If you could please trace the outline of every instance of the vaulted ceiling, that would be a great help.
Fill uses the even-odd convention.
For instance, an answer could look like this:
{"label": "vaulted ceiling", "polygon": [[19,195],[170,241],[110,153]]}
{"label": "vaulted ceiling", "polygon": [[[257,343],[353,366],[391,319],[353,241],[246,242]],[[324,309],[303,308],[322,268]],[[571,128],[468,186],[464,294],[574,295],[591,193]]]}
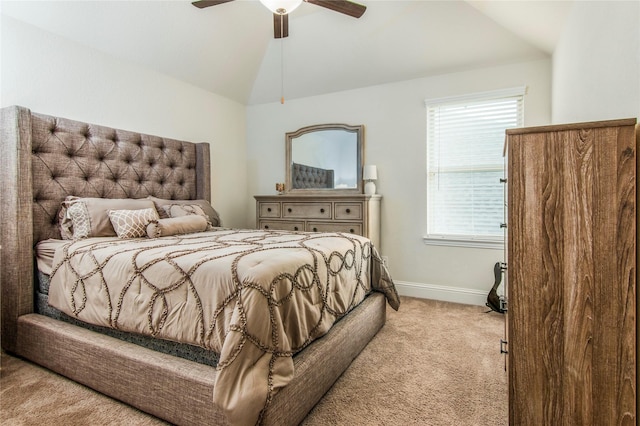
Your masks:
{"label": "vaulted ceiling", "polygon": [[196,8],[188,1],[1,1],[1,13],[118,58],[167,75],[245,104],[278,102],[282,93],[288,99],[298,98],[457,71],[548,57],[552,53],[571,5],[571,1],[502,1],[360,0],[368,8],[360,20],[305,2],[289,15],[289,38],[274,39],[272,13],[257,0],[239,0],[203,9]]}

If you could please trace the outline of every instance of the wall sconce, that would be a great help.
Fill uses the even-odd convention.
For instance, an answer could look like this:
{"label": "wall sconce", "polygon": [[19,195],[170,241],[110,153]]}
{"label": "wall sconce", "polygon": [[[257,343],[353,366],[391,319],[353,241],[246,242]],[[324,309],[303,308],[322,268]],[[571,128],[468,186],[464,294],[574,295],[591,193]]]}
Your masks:
{"label": "wall sconce", "polygon": [[376,192],[376,186],[374,181],[377,180],[377,169],[376,165],[365,165],[363,171],[363,180],[366,182],[364,188],[364,193],[368,195],[374,195]]}

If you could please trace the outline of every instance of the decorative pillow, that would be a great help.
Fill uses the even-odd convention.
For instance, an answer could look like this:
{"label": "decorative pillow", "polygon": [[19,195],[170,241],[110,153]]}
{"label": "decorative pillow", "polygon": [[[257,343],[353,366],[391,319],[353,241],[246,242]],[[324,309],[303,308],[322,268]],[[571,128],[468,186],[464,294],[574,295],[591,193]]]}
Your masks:
{"label": "decorative pillow", "polygon": [[86,204],[81,202],[70,205],[67,211],[70,221],[73,225],[73,229],[67,230],[66,235],[70,235],[69,239],[87,238],[91,232],[90,216]]}
{"label": "decorative pillow", "polygon": [[157,221],[159,218],[155,208],[145,208],[147,209],[131,210],[109,210],[109,217],[118,237],[124,239],[145,237],[147,233],[146,230],[148,224],[153,221]]}
{"label": "decorative pillow", "polygon": [[168,236],[200,232],[207,230],[210,225],[205,217],[198,215],[187,215],[187,216],[171,218],[161,219],[156,220],[149,223],[146,228],[146,233],[149,238],[155,238],[163,236]]}
{"label": "decorative pillow", "polygon": [[204,212],[212,226],[217,227],[222,226],[219,215],[207,200],[199,199],[201,200],[167,200],[149,196],[148,199],[153,201],[160,218],[168,218],[172,216],[167,215],[166,210],[162,207],[169,205],[179,205],[183,204],[199,206]]}
{"label": "decorative pillow", "polygon": [[60,214],[60,224],[61,234],[63,239],[76,239],[90,237],[115,236],[117,235],[111,223],[109,216],[109,210],[118,210],[127,209],[136,210],[148,208],[155,209],[155,205],[151,200],[145,199],[114,199],[92,198],[82,198],[74,196],[67,196],[63,202]]}
{"label": "decorative pillow", "polygon": [[206,219],[208,225],[207,230],[210,230],[213,226],[210,221],[208,216],[205,212],[199,205],[195,204],[171,204],[169,205],[164,205],[163,209],[169,218],[179,218],[193,215],[200,216]]}

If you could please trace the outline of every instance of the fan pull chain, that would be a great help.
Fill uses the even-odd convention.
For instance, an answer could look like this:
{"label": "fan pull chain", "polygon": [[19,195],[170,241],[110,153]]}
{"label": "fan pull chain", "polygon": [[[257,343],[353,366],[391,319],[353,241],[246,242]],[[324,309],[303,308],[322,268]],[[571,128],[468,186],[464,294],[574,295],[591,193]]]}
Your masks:
{"label": "fan pull chain", "polygon": [[281,104],[284,104],[284,43],[284,15],[280,14],[280,32],[281,38],[280,36],[281,50],[281,98],[280,100]]}

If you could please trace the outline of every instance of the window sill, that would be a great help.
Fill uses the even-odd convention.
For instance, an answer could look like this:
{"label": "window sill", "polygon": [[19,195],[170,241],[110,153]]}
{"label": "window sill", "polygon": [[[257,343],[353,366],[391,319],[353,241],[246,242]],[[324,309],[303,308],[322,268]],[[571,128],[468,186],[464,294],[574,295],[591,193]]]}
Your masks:
{"label": "window sill", "polygon": [[460,247],[473,248],[482,248],[489,249],[504,250],[504,240],[501,239],[497,240],[493,240],[468,237],[436,236],[424,236],[423,239],[424,244],[428,245]]}

